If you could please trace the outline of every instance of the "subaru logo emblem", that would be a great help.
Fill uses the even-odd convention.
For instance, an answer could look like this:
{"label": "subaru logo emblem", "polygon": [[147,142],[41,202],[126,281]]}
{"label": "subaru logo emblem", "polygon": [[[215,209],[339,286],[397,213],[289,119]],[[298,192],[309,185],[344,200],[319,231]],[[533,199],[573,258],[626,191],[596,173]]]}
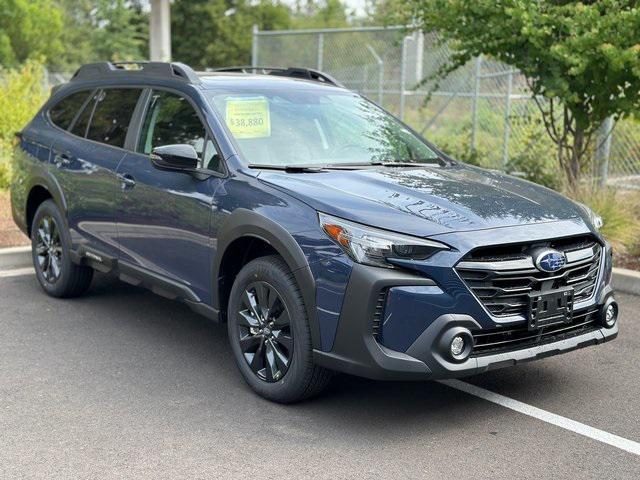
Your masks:
{"label": "subaru logo emblem", "polygon": [[566,262],[566,257],[564,253],[556,250],[544,250],[538,254],[535,258],[535,264],[538,269],[545,272],[554,272],[559,270],[565,266]]}

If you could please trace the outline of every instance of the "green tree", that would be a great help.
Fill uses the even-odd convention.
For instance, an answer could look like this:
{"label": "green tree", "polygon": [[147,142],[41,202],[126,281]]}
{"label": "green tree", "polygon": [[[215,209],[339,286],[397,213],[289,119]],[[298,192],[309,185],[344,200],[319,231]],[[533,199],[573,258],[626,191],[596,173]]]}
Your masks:
{"label": "green tree", "polygon": [[97,59],[114,61],[121,60],[136,60],[148,58],[148,34],[146,16],[143,15],[141,3],[122,0],[99,0],[95,2],[96,7],[91,21],[94,28],[94,34],[92,39],[94,54]]}
{"label": "green tree", "polygon": [[143,2],[139,0],[134,1],[116,0],[59,0],[67,25],[64,32],[65,53],[63,57],[63,62],[66,66],[75,67],[81,64],[96,61],[107,60],[111,61],[122,60],[136,60],[148,58],[148,17],[143,11]]}
{"label": "green tree", "polygon": [[307,1],[297,0],[294,10],[293,21],[294,28],[298,29],[321,28],[333,28],[348,27],[350,18],[354,14],[347,11],[346,4],[339,0],[327,0],[319,1],[305,0]]}
{"label": "green tree", "polygon": [[262,0],[255,2],[248,0],[176,0],[172,7],[172,54],[175,59],[199,68],[249,64],[251,59],[252,29],[255,23],[260,29],[271,30],[291,27],[291,15],[288,7],[278,1]]}
{"label": "green tree", "polygon": [[43,59],[51,63],[56,63],[63,51],[63,45],[61,40],[63,31],[63,22],[60,10],[49,0],[0,0],[0,65],[7,67],[14,67],[30,59]]}
{"label": "green tree", "polygon": [[547,132],[557,146],[557,157],[571,188],[577,184],[595,133],[603,121],[609,116],[620,117],[640,110],[640,7],[637,0],[586,0],[580,1],[560,0],[404,0],[417,28],[439,31],[444,41],[449,41],[454,53],[450,61],[439,73],[440,78],[480,54],[489,55],[521,70],[525,75],[541,111]]}
{"label": "green tree", "polygon": [[27,60],[20,68],[14,69],[0,68],[0,112],[3,112],[0,116],[0,190],[6,188],[9,183],[15,136],[15,132],[23,128],[33,117],[48,95],[48,92],[44,85],[44,70],[41,64],[32,60]]}
{"label": "green tree", "polygon": [[365,5],[366,18],[365,19],[365,24],[376,26],[385,25],[385,26],[394,25],[408,25],[412,23],[411,11],[407,6],[406,0],[366,0]]}
{"label": "green tree", "polygon": [[69,70],[77,67],[82,64],[96,60],[96,56],[94,53],[94,34],[95,30],[93,20],[95,9],[93,0],[58,0],[58,4],[64,15],[65,21],[65,27],[63,33],[62,41],[65,47],[64,54],[59,68],[62,70]]}

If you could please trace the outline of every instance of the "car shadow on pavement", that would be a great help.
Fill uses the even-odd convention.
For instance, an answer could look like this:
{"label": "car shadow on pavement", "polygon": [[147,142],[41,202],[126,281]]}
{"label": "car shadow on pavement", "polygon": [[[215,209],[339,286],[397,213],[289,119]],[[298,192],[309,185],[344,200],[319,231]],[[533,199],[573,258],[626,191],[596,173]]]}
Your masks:
{"label": "car shadow on pavement", "polygon": [[[133,355],[145,359],[137,363],[136,382],[149,386],[144,393],[150,397],[186,393],[204,409],[229,408],[238,412],[260,410],[265,422],[274,421],[272,428],[277,428],[278,418],[286,412],[288,433],[305,437],[304,429],[297,429],[292,426],[301,422],[323,428],[346,429],[354,433],[363,431],[389,435],[390,431],[405,435],[421,432],[427,426],[430,431],[448,431],[463,427],[473,413],[485,411],[484,416],[491,418],[490,410],[497,407],[436,382],[390,382],[376,381],[345,375],[337,375],[329,389],[317,398],[286,406],[274,404],[255,395],[245,384],[234,363],[227,338],[226,325],[218,325],[192,312],[187,306],[155,295],[141,288],[130,286],[108,276],[98,275],[86,297],[64,301],[74,303],[75,308],[88,313],[83,317],[88,324],[86,335],[106,335],[113,338],[97,339],[97,343],[114,342],[116,337],[126,344],[118,349],[119,355]],[[535,382],[544,382],[549,393],[561,386],[552,370],[546,369],[543,375],[529,375],[534,367],[525,365],[516,367],[519,375],[510,375],[510,388],[517,389],[517,378],[524,384],[523,389],[529,388],[527,377],[535,377]],[[140,389],[133,380],[127,384],[125,378],[123,388]],[[165,390],[151,391],[154,385]]]}

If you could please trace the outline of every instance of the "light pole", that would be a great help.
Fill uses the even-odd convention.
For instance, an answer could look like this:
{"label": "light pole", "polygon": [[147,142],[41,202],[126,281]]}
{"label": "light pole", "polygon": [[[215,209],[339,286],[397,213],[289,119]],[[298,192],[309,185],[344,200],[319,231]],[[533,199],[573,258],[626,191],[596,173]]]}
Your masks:
{"label": "light pole", "polygon": [[162,61],[167,62],[171,60],[171,43],[170,20],[170,0],[150,0],[151,7],[150,16],[150,36],[150,59],[153,61]]}

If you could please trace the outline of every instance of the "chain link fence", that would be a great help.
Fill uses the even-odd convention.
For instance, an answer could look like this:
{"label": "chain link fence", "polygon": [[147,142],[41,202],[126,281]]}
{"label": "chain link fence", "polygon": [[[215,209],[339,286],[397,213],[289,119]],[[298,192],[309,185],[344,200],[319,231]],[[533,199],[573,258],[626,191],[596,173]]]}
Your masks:
{"label": "chain link fence", "polygon": [[[437,83],[424,81],[445,64],[452,54],[447,45],[440,42],[436,34],[411,33],[404,27],[365,27],[367,28],[272,31],[253,30],[252,66],[296,66],[319,69],[332,75],[348,88],[362,93],[402,119],[453,156],[492,168],[516,172],[527,162],[541,164],[534,167],[544,173],[545,165],[551,170],[556,167],[554,146],[546,134],[540,115],[522,74],[509,66],[485,57],[478,57]],[[600,177],[600,181],[626,188],[640,189],[640,121],[632,119],[623,119],[611,130],[611,122],[607,123],[596,140],[587,170],[592,176]]]}

